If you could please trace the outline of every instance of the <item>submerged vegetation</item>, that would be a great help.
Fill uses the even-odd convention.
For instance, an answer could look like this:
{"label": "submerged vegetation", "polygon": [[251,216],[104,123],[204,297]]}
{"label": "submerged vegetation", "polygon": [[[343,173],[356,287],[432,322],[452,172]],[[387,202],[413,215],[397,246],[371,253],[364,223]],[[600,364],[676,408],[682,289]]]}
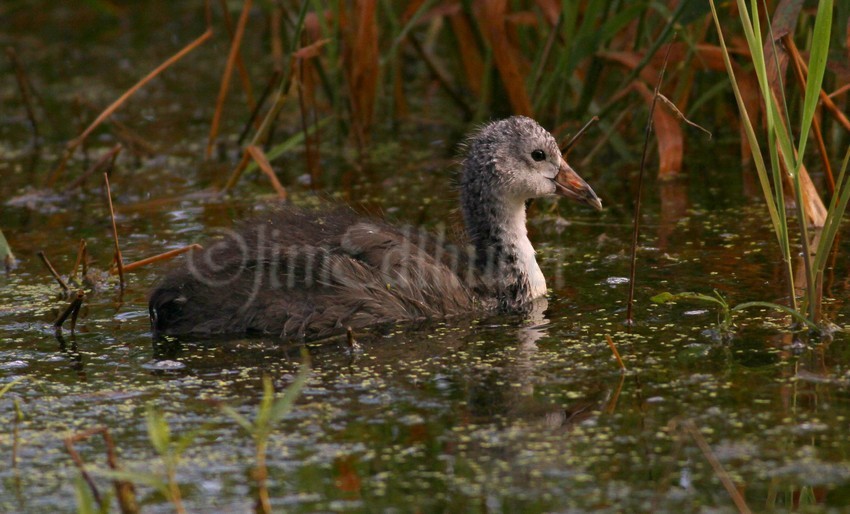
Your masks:
{"label": "submerged vegetation", "polygon": [[[227,494],[249,497],[254,510],[269,513],[280,505],[332,511],[399,507],[413,491],[425,509],[546,510],[563,507],[564,493],[577,508],[675,509],[696,498],[699,505],[767,508],[847,505],[850,468],[843,428],[850,371],[846,349],[812,337],[810,361],[787,363],[799,349],[799,328],[821,336],[842,328],[848,258],[842,254],[841,233],[849,196],[850,2],[790,0],[633,2],[622,0],[416,0],[152,2],[126,5],[94,0],[75,7],[11,0],[0,6],[7,58],[0,90],[4,141],[0,146],[0,255],[6,271],[0,324],[10,341],[0,364],[0,420],[12,419],[14,430],[0,440],[12,450],[11,469],[0,473],[0,506],[21,505],[20,448],[56,445],[42,434],[59,429],[70,453],[43,465],[74,469],[73,487],[79,512],[136,511],[143,505],[169,503],[182,513],[210,487],[180,481],[187,466],[200,470],[220,455],[198,456],[239,439],[238,471],[253,470]],[[159,262],[192,250],[203,226],[228,220],[267,200],[315,203],[312,194],[373,202],[352,194],[352,183],[377,184],[378,196],[410,197],[422,204],[409,220],[433,224],[445,184],[427,176],[444,161],[411,171],[430,145],[452,155],[455,140],[475,124],[511,114],[530,115],[552,130],[573,162],[612,207],[604,223],[619,228],[634,213],[636,273],[624,280],[636,289],[636,326],[623,329],[621,278],[598,273],[620,273],[627,240],[587,229],[537,205],[547,230],[582,230],[589,242],[566,239],[542,247],[551,272],[598,282],[560,287],[549,338],[536,327],[495,324],[386,335],[400,350],[375,345],[364,358],[351,345],[313,372],[251,340],[217,346],[189,343],[192,359],[159,340],[133,380],[102,370],[107,389],[90,393],[82,361],[97,360],[96,348],[119,368],[148,350],[144,296]],[[697,190],[745,191],[733,217],[750,219],[735,226],[759,234],[762,201],[777,245],[746,249],[740,235],[700,228],[688,237],[730,246],[722,258],[742,260],[693,281],[678,275],[686,264],[702,271],[698,248],[686,260],[669,251],[667,237],[700,211],[674,192],[687,181]],[[69,388],[37,385],[33,374],[18,375],[44,334],[47,321],[71,370]],[[640,185],[635,184],[644,126],[651,148],[642,148],[662,201],[647,218],[660,225],[657,243],[638,238]],[[707,303],[718,308],[717,345],[699,344],[698,310],[676,311],[651,305],[655,302]],[[783,403],[750,419],[714,402],[740,388],[739,379],[761,395],[757,403]],[[50,413],[39,394],[72,410],[98,406],[78,420],[38,420]],[[97,65],[66,80],[62,54],[70,47]],[[95,435],[105,441],[107,466],[91,465],[103,451],[73,447]],[[183,404],[168,404],[171,393],[193,409],[212,408],[214,414],[186,420]],[[600,121],[579,144],[566,141],[594,116]],[[114,65],[114,53],[96,53],[114,44],[135,57]],[[764,309],[744,327],[734,325],[733,313]],[[303,483],[336,499],[298,498]],[[697,163],[689,155],[731,153],[736,158]],[[224,396],[257,406],[254,420]],[[612,381],[607,340],[623,374]],[[825,469],[823,482],[809,482],[808,464]],[[650,283],[642,271],[670,262]],[[44,223],[42,236],[26,235],[28,223]],[[639,378],[623,408],[624,381]],[[113,485],[114,493],[101,495],[96,480]],[[759,339],[753,363],[742,356]],[[644,469],[640,479],[624,474],[628,467]],[[200,363],[215,353],[216,372]],[[191,392],[170,393],[170,380]],[[777,272],[765,272],[766,262],[781,262]],[[29,422],[33,441],[18,435]],[[76,213],[69,219],[50,217],[63,210]],[[157,225],[144,219],[170,212]],[[761,448],[764,432],[777,440]],[[531,471],[514,477],[513,465]],[[272,384],[287,386],[278,397]]]}

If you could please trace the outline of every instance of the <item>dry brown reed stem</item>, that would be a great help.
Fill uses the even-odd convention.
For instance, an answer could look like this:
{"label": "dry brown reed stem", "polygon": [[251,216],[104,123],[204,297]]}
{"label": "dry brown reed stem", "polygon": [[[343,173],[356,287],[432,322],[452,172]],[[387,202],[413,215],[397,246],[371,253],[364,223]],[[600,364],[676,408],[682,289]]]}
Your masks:
{"label": "dry brown reed stem", "polygon": [[275,73],[282,74],[284,67],[284,61],[283,40],[281,27],[281,23],[283,16],[283,8],[276,2],[271,12],[270,28],[271,34],[270,40],[273,68]]}
{"label": "dry brown reed stem", "polygon": [[117,225],[115,219],[114,209],[111,194],[111,189],[109,183],[108,174],[104,173],[104,178],[109,209],[110,213],[114,244],[114,261],[117,266],[117,270],[119,277],[120,288],[123,292],[124,286],[124,270],[123,259],[120,248],[117,229]]}
{"label": "dry brown reed stem", "polygon": [[[161,261],[168,260],[191,250],[203,250],[202,246],[198,244],[193,244],[172,250],[131,263],[124,266],[124,272],[130,272],[146,265]],[[118,273],[116,268],[110,270],[111,275],[112,274]]]}
{"label": "dry brown reed stem", "polygon": [[[800,163],[799,175],[801,186],[801,194],[804,214],[810,226],[817,227],[823,227],[827,217],[827,209],[808,172],[805,164]],[[791,185],[791,175],[785,164],[784,160],[780,159],[780,165],[784,171],[783,178],[788,185],[783,191],[787,202],[794,204],[797,200],[794,195],[793,183]],[[771,94],[772,100],[784,123],[785,123],[782,107],[780,104],[780,97],[775,94]],[[794,149],[795,157],[798,150]]]}
{"label": "dry brown reed stem", "polygon": [[[678,120],[669,112],[665,109],[655,109],[653,113],[653,130],[656,136],[658,153],[658,180],[669,180],[677,177],[682,167],[684,156],[684,133]],[[647,103],[651,104],[657,101],[663,103],[662,94],[654,94],[646,84],[640,81],[635,81],[631,88],[643,97]]]}
{"label": "dry brown reed stem", "polygon": [[248,145],[245,150],[242,157],[223,188],[220,193],[224,194],[234,187],[236,183],[243,173],[249,162],[253,158],[262,172],[267,175],[273,187],[281,200],[285,200],[287,197],[286,189],[282,186],[272,168],[265,154],[262,149],[255,145]]}
{"label": "dry brown reed stem", "polygon": [[278,196],[282,200],[286,200],[287,196],[286,189],[281,185],[266,156],[262,149],[260,147],[253,145],[249,145],[246,149],[246,151],[257,163],[260,169],[269,179]]}
{"label": "dry brown reed stem", "polygon": [[75,306],[71,313],[71,325],[70,330],[72,334],[74,334],[79,313],[82,307],[82,303],[86,298],[82,298]]}
{"label": "dry brown reed stem", "polygon": [[[819,117],[815,115],[812,119],[813,124],[812,128],[817,142],[819,151],[826,173],[830,194],[833,194],[835,190],[835,181],[821,129]],[[790,35],[785,34],[782,39],[791,56],[791,60],[793,71],[801,90],[805,91],[806,87],[806,75],[803,70],[803,60]]]}
{"label": "dry brown reed stem", "polygon": [[[249,76],[242,57],[241,52],[237,52],[236,61],[236,65],[245,95],[249,112],[254,110],[255,106],[255,102],[253,94],[253,90]],[[220,0],[220,4],[223,12],[227,31],[229,37],[232,43],[234,38],[234,34],[232,25],[232,21],[229,10],[227,7],[227,0]]]}
{"label": "dry brown reed stem", "polygon": [[617,361],[622,372],[626,372],[626,368],[623,361],[613,340],[610,335],[605,334],[605,338],[613,354]]}
{"label": "dry brown reed stem", "polygon": [[33,106],[31,91],[31,86],[26,74],[25,70],[21,64],[17,56],[16,50],[11,46],[6,48],[6,53],[14,70],[18,86],[30,125],[33,132],[33,141],[37,144],[39,133],[38,125]]}
{"label": "dry brown reed stem", "polygon": [[454,35],[458,42],[457,46],[467,85],[475,97],[481,97],[484,73],[484,61],[478,47],[476,34],[466,13],[460,10],[448,16]]}
{"label": "dry brown reed stem", "polygon": [[[318,131],[311,135],[309,126],[317,124],[316,93],[316,71],[312,59],[319,56],[322,47],[331,40],[315,38],[312,42],[293,53],[292,59],[293,65],[292,72],[297,83],[297,93],[301,124],[304,140],[304,153],[307,169],[311,178],[311,186],[314,190],[319,187],[320,173],[320,144]],[[307,15],[305,19],[305,26],[309,22],[316,25],[313,35],[318,36],[319,29],[316,17]],[[309,113],[313,114],[311,123]]]}
{"label": "dry brown reed stem", "polygon": [[255,512],[265,514],[270,514],[273,512],[271,508],[270,499],[267,487],[268,472],[266,462],[265,449],[261,452],[257,451],[257,463],[256,467],[253,471],[254,478],[257,482],[257,501],[255,505]]}
{"label": "dry brown reed stem", "polygon": [[557,39],[560,32],[564,17],[561,13],[559,13],[555,25],[551,28],[544,47],[540,60],[540,64],[535,74],[531,87],[532,97],[535,97],[542,77],[544,68],[548,62],[555,40]]}
{"label": "dry brown reed stem", "polygon": [[249,12],[252,5],[252,0],[245,0],[243,6],[237,25],[236,31],[230,49],[221,81],[215,110],[212,122],[205,154],[206,159],[210,159],[212,152],[214,143],[218,134],[224,102],[225,102],[229,88],[233,70],[239,51],[244,34]]}
{"label": "dry brown reed stem", "polygon": [[105,427],[97,427],[65,438],[64,442],[66,449],[75,465],[80,472],[82,477],[88,485],[93,497],[100,507],[103,509],[103,501],[94,481],[85,468],[85,463],[74,447],[74,443],[87,438],[101,430],[105,430]]}
{"label": "dry brown reed stem", "polygon": [[[111,117],[103,123],[109,124],[113,129],[114,136],[120,141],[124,143],[125,148],[132,151],[136,155],[144,155],[151,156],[155,155],[159,152],[156,147],[142,136],[115,117]],[[96,112],[100,109],[90,101],[84,98],[78,97],[80,106],[85,107],[94,112]]]}
{"label": "dry brown reed stem", "polygon": [[40,251],[36,253],[38,256],[46,266],[48,270],[66,294],[70,291],[68,284],[62,278],[55,269],[48,259],[43,251]]}
{"label": "dry brown reed stem", "polygon": [[62,326],[70,315],[74,314],[72,321],[72,332],[74,331],[76,320],[76,314],[79,310],[85,297],[84,291],[78,290],[75,297],[63,311],[58,316],[53,325],[55,330],[61,330]]}
{"label": "dry brown reed stem", "polygon": [[606,409],[606,413],[611,414],[615,412],[619,397],[621,394],[625,382],[626,374],[621,372],[617,388],[612,396],[608,402]]}
{"label": "dry brown reed stem", "polygon": [[573,147],[592,125],[599,121],[599,116],[593,116],[576,134],[572,136],[562,148],[561,151],[565,156],[569,154]]}
{"label": "dry brown reed stem", "polygon": [[256,145],[265,143],[271,139],[272,133],[280,112],[285,104],[287,98],[295,75],[295,66],[298,59],[305,59],[317,56],[319,49],[330,41],[330,38],[316,41],[305,47],[301,48],[292,54],[286,74],[282,72],[275,71],[275,77],[282,75],[283,79],[279,81],[274,79],[269,84],[278,83],[278,89],[274,99],[269,108],[252,140],[252,144]]}
{"label": "dry brown reed stem", "polygon": [[12,456],[11,461],[12,467],[16,474],[18,473],[17,465],[19,449],[19,427],[20,423],[23,419],[23,414],[20,408],[19,402],[17,398],[13,399],[15,414],[13,428],[13,435]]}
{"label": "dry brown reed stem", "polygon": [[132,151],[134,155],[139,155],[150,156],[157,155],[159,152],[155,145],[147,140],[138,133],[116,118],[112,117],[106,122],[114,128],[113,132],[116,138],[123,142],[125,147]]}
{"label": "dry brown reed stem", "polygon": [[[676,178],[682,169],[685,142],[682,122],[706,131],[686,118],[676,106],[663,95],[655,97],[649,84],[654,82],[663,56],[658,56],[644,65],[642,55],[634,52],[618,51],[605,51],[597,54],[600,58],[623,65],[642,80],[629,80],[618,90],[612,94],[601,111],[602,116],[611,111],[623,97],[634,92],[638,93],[648,105],[657,100],[666,105],[669,109],[655,109],[653,116],[654,131],[657,140],[658,158],[658,179],[665,180]],[[697,61],[709,69],[723,69],[722,59],[711,47],[703,46],[692,47],[683,43],[669,43],[673,46],[670,57],[673,61],[685,59],[689,59],[690,52],[696,51]],[[691,86],[693,67],[685,67],[680,75],[678,90],[679,96],[686,100]],[[744,76],[739,86],[742,92],[757,93],[757,89],[748,76]],[[742,150],[748,150],[748,146],[742,146]]]}
{"label": "dry brown reed stem", "polygon": [[683,428],[693,439],[721,482],[733,501],[739,512],[743,514],[750,514],[751,512],[745,500],[740,493],[729,475],[723,467],[698,429],[693,422],[689,420],[685,420],[680,424]]}
{"label": "dry brown reed stem", "polygon": [[[825,108],[830,111],[834,118],[843,126],[845,130],[850,131],[850,121],[838,106],[836,106],[831,97],[822,89],[819,92],[820,98]],[[789,36],[786,40],[787,47],[794,57],[794,60],[801,66],[804,77],[808,75],[808,66],[803,60],[793,40]]]}
{"label": "dry brown reed stem", "polygon": [[[305,154],[308,170],[312,179],[310,184],[314,189],[318,187],[320,176],[320,158],[319,151],[321,146],[320,133],[317,129],[312,135],[309,130],[310,125],[316,126],[318,122],[318,111],[316,97],[317,85],[322,81],[320,65],[313,60],[321,55],[322,48],[332,40],[328,38],[320,38],[321,31],[317,17],[313,12],[312,15],[305,16],[305,28],[303,33],[308,36],[312,42],[293,53],[293,73],[298,83],[298,97],[302,120],[302,129],[305,140]],[[308,112],[312,113],[312,121],[308,121]]]}
{"label": "dry brown reed stem", "polygon": [[411,33],[407,38],[413,48],[424,62],[432,75],[437,81],[453,102],[456,105],[462,110],[465,119],[471,119],[474,113],[472,107],[464,100],[463,95],[452,86],[451,81],[446,72],[441,68],[432,55],[429,54],[421,45],[417,38]]}
{"label": "dry brown reed stem", "polygon": [[272,139],[272,135],[280,113],[287,100],[292,82],[292,73],[288,73],[280,83],[277,91],[272,102],[261,123],[260,127],[256,132],[252,139],[252,144],[263,144]]}
{"label": "dry brown reed stem", "polygon": [[123,147],[120,143],[118,143],[105,153],[87,170],[65,187],[65,193],[81,186],[85,180],[96,172],[106,167],[109,162],[109,169],[111,167],[120,152],[122,151]]}
{"label": "dry brown reed stem", "polygon": [[[105,443],[107,460],[107,464],[111,470],[116,471],[120,470],[117,459],[115,446],[107,427],[102,426],[92,428],[65,438],[64,444],[72,460],[91,490],[92,494],[99,506],[103,509],[104,505],[99,492],[93,480],[86,470],[84,461],[74,447],[75,443],[89,438],[96,435],[100,435]],[[140,511],[136,500],[135,488],[131,482],[119,480],[113,480],[113,484],[120,509],[123,514],[135,514]]]}
{"label": "dry brown reed stem", "polygon": [[321,167],[321,157],[320,153],[321,145],[321,131],[318,126],[318,113],[315,107],[312,110],[313,115],[312,124],[315,129],[311,136],[311,134],[305,125],[305,146],[308,137],[313,141],[313,152],[308,155],[308,163],[311,176],[310,186],[314,190],[320,189],[321,183],[322,172]]}
{"label": "dry brown reed stem", "polygon": [[[79,264],[82,268],[82,275],[85,277],[87,274],[88,259],[87,250],[87,244],[85,240],[81,238],[78,251],[78,258]],[[75,274],[77,268],[75,266]]]}
{"label": "dry brown reed stem", "polygon": [[372,124],[377,93],[378,78],[380,74],[380,60],[377,17],[377,0],[355,0],[353,4],[350,35],[346,45],[344,58],[346,79],[348,83],[352,118],[352,127],[359,149],[364,148],[369,136],[369,129]]}
{"label": "dry brown reed stem", "polygon": [[8,275],[16,265],[17,261],[12,253],[8,253],[3,260],[4,272]]}
{"label": "dry brown reed stem", "polygon": [[237,165],[231,174],[220,192],[222,194],[226,194],[229,190],[233,188],[243,173],[249,162],[251,157],[249,153],[246,149]]}
{"label": "dry brown reed stem", "polygon": [[212,37],[213,33],[212,28],[208,26],[207,30],[203,34],[158,66],[130,88],[109,106],[77,137],[68,142],[59,163],[50,176],[47,183],[48,187],[52,187],[60,175],[64,172],[68,161],[75,151],[100,124],[111,115],[131,96],[166,69]]}
{"label": "dry brown reed stem", "polygon": [[266,100],[273,90],[277,87],[282,75],[281,71],[275,70],[266,85],[252,111],[248,120],[242,130],[236,143],[241,146],[248,134],[252,126],[259,128],[258,116],[260,111]]}
{"label": "dry brown reed stem", "polygon": [[[319,144],[312,145],[313,139],[310,135],[309,130],[309,124],[307,100],[304,88],[305,82],[305,66],[308,62],[300,57],[297,61],[298,74],[297,77],[298,83],[297,92],[302,131],[304,138],[304,153],[307,169],[311,178],[311,187],[316,189],[318,185],[319,173],[318,167],[319,161]],[[313,112],[315,112],[314,102],[311,102]],[[310,98],[314,100],[311,93]]]}
{"label": "dry brown reed stem", "polygon": [[527,116],[533,116],[533,108],[527,92],[516,49],[511,42],[506,25],[508,4],[507,0],[490,0],[479,4],[481,8],[483,31],[491,46],[494,61],[506,91],[514,113]]}
{"label": "dry brown reed stem", "polygon": [[[75,93],[72,106],[73,111],[73,131],[81,133],[85,129],[86,115],[83,109],[86,103],[83,99],[80,93]],[[80,145],[81,147],[83,166],[89,166],[89,149],[87,141],[82,141]],[[53,177],[48,177],[48,186],[50,181]]]}
{"label": "dry brown reed stem", "polygon": [[212,199],[218,196],[220,192],[213,188],[207,188],[176,196],[168,197],[160,197],[122,205],[122,213],[136,212],[145,214],[151,212],[155,209],[160,209],[175,203],[184,202],[190,200],[199,201]]}
{"label": "dry brown reed stem", "polygon": [[684,123],[689,126],[697,129],[707,135],[709,140],[713,137],[711,132],[704,127],[692,121],[685,116],[674,102],[664,95],[659,93],[658,98],[671,114],[674,115],[677,120]]}
{"label": "dry brown reed stem", "polygon": [[645,136],[640,165],[634,213],[630,268],[629,286],[626,321],[628,325],[634,325],[633,311],[635,284],[637,251],[640,221],[640,212],[642,193],[642,187],[650,136],[652,132],[653,116],[657,102],[658,95],[662,84],[668,61],[672,44],[668,44],[667,50],[654,92],[648,115],[645,132]]}
{"label": "dry brown reed stem", "polygon": [[581,166],[586,166],[590,164],[592,160],[603,148],[607,148],[611,137],[614,132],[626,119],[631,113],[631,109],[626,108],[622,110],[613,121],[614,122],[609,123],[609,127],[607,131],[603,130],[601,136],[596,138],[596,141],[593,146],[584,156],[580,162]]}
{"label": "dry brown reed stem", "polygon": [[833,99],[846,93],[850,90],[850,83],[842,86],[838,89],[828,94],[829,99]]}
{"label": "dry brown reed stem", "polygon": [[85,239],[81,239],[78,246],[78,250],[77,255],[74,266],[70,275],[70,277],[75,278],[77,277],[77,272],[81,263],[82,263],[85,258],[87,250]]}

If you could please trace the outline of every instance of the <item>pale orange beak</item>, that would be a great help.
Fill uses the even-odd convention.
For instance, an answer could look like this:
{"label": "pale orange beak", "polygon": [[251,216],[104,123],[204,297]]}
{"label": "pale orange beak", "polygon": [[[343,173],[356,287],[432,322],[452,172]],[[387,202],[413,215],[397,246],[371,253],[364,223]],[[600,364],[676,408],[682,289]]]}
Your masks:
{"label": "pale orange beak", "polygon": [[553,181],[555,183],[557,195],[566,197],[591,206],[598,210],[602,210],[602,205],[601,201],[586,181],[579,176],[566,162],[562,157],[560,163],[559,170]]}

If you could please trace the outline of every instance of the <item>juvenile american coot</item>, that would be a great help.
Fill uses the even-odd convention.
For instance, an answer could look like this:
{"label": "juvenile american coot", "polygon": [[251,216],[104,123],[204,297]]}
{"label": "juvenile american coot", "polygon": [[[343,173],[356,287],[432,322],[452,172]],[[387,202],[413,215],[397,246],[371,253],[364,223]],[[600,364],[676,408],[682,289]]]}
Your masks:
{"label": "juvenile american coot", "polygon": [[546,283],[526,231],[526,202],[534,198],[564,196],[600,209],[602,204],[592,189],[565,163],[554,137],[531,118],[516,116],[485,125],[469,137],[460,182],[460,202],[470,246],[447,244],[441,235],[392,226],[380,221],[361,217],[348,210],[325,212],[281,208],[253,219],[208,244],[203,251],[190,255],[184,266],[169,273],[152,291],[148,305],[155,334],[230,334],[263,333],[288,338],[318,339],[344,330],[395,321],[445,317],[480,310],[520,312],[546,293]]}

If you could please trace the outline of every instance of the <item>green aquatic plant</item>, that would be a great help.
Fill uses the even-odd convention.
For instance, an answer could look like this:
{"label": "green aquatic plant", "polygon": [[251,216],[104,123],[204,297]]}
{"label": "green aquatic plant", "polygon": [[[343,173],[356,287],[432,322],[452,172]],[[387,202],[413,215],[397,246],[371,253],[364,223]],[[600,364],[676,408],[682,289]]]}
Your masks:
{"label": "green aquatic plant", "polygon": [[253,422],[232,407],[226,405],[222,406],[222,411],[245,430],[255,442],[256,466],[253,474],[258,486],[258,502],[255,510],[259,512],[268,513],[272,512],[266,481],[268,474],[266,463],[266,455],[268,440],[276,425],[281,419],[293,409],[294,403],[300,394],[310,375],[310,367],[306,352],[304,352],[304,363],[295,379],[280,396],[276,396],[271,378],[267,376],[263,376],[263,395]]}
{"label": "green aquatic plant", "polygon": [[0,229],[0,261],[2,261],[6,270],[8,270],[14,267],[16,260],[10,246],[3,233]]}
{"label": "green aquatic plant", "polygon": [[[827,265],[827,255],[832,247],[839,225],[850,199],[850,181],[846,175],[847,157],[836,184],[835,191],[822,223],[823,228],[818,237],[811,237],[805,210],[806,192],[803,181],[805,152],[821,90],[828,56],[832,24],[833,0],[823,0],[818,2],[810,48],[809,71],[804,90],[797,141],[795,147],[787,101],[782,86],[774,90],[768,70],[769,59],[776,58],[777,50],[770,20],[766,17],[772,55],[766,53],[758,11],[758,0],[752,0],[748,9],[745,0],[736,0],[739,14],[763,101],[769,165],[764,160],[759,140],[751,121],[756,113],[749,113],[737,82],[714,2],[711,0],[710,5],[727,71],[739,110],[773,228],[781,251],[789,293],[790,310],[804,314],[808,324],[823,325],[821,307],[823,275]],[[804,294],[802,304],[798,306],[792,257],[792,237],[785,205],[786,193],[793,196],[796,206],[796,219],[805,270]],[[792,191],[785,192],[786,177],[791,184]]]}
{"label": "green aquatic plant", "polygon": [[16,385],[25,380],[33,378],[29,375],[25,375],[17,378],[9,382],[2,387],[0,387],[0,399],[10,390]]}
{"label": "green aquatic plant", "polygon": [[[13,428],[12,432],[13,436],[12,463],[12,467],[17,471],[17,460],[19,445],[19,426],[23,419],[24,415],[17,398],[13,398],[14,417]],[[1,398],[18,383],[31,378],[28,374],[17,378],[4,385],[0,390],[0,398]]]}
{"label": "green aquatic plant", "polygon": [[177,512],[184,512],[180,490],[176,480],[176,471],[182,455],[199,433],[200,429],[193,430],[175,438],[172,434],[164,414],[149,403],[146,413],[146,420],[148,435],[151,442],[161,459],[166,471],[166,484],[161,484],[158,488],[174,505]]}
{"label": "green aquatic plant", "polygon": [[677,293],[663,292],[652,297],[651,302],[663,304],[681,301],[689,301],[714,304],[719,307],[718,316],[719,331],[723,335],[731,334],[734,327],[733,313],[752,308],[766,308],[780,311],[789,315],[801,324],[806,326],[812,330],[819,331],[820,327],[808,319],[798,311],[783,305],[770,302],[757,301],[745,302],[732,306],[728,302],[716,289],[713,296],[695,292],[683,292]]}
{"label": "green aquatic plant", "polygon": [[166,476],[165,480],[153,473],[120,470],[116,469],[96,469],[95,473],[112,479],[147,485],[157,490],[173,504],[177,513],[186,513],[182,500],[182,496],[176,478],[177,469],[183,454],[201,432],[208,426],[206,425],[179,436],[173,435],[164,414],[150,403],[146,409],[146,421],[148,436],[154,448],[159,455],[165,469]]}
{"label": "green aquatic plant", "polygon": [[81,473],[76,476],[74,483],[74,488],[76,511],[79,514],[104,514],[109,512],[110,496],[105,497],[102,505],[98,506],[94,496],[91,490],[86,483]]}

